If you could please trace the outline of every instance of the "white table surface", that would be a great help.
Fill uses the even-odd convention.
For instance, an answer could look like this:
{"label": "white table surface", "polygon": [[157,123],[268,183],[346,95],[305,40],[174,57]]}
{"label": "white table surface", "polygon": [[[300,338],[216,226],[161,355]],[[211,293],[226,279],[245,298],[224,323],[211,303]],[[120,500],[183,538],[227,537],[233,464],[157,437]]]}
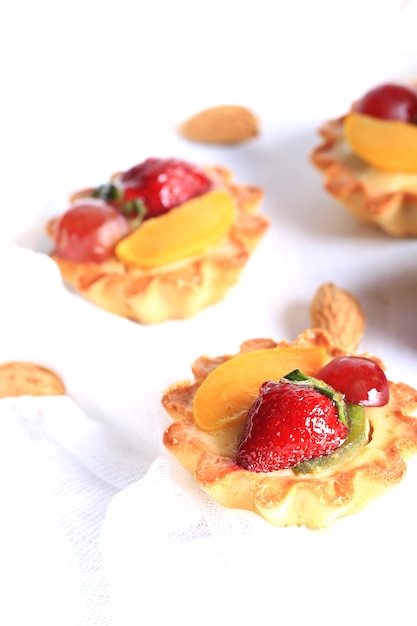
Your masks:
{"label": "white table surface", "polygon": [[[362,348],[383,358],[390,378],[417,386],[416,279],[417,242],[412,239],[391,239],[379,231],[359,223],[323,191],[321,178],[308,162],[308,154],[317,142],[317,128],[324,120],[342,114],[353,100],[382,80],[413,80],[417,74],[416,7],[413,1],[288,2],[213,0],[206,5],[178,0],[78,2],[18,1],[5,8],[0,46],[1,80],[1,159],[2,205],[0,216],[1,283],[6,285],[0,312],[0,361],[22,358],[38,359],[62,374],[70,397],[87,416],[118,428],[127,438],[137,436],[133,413],[139,404],[150,405],[166,385],[189,376],[189,365],[198,355],[234,352],[245,338],[264,336],[293,339],[309,325],[309,303],[319,284],[330,281],[352,292],[360,301],[367,317]],[[129,167],[149,156],[176,156],[198,163],[221,163],[234,169],[236,180],[261,186],[266,191],[262,211],[271,218],[271,227],[250,261],[238,285],[219,303],[190,320],[144,327],[105,313],[64,289],[52,268],[51,289],[37,286],[32,266],[30,287],[25,281],[23,265],[19,268],[21,280],[12,287],[6,278],[13,271],[9,245],[47,254],[49,242],[43,232],[46,219],[64,209],[71,190],[104,182],[110,173]],[[214,105],[235,103],[250,107],[261,119],[261,135],[255,140],[237,147],[214,147],[189,143],[178,136],[177,125],[196,111]],[[401,493],[415,507],[417,475],[413,472]],[[150,385],[138,390],[138,375],[146,370]],[[416,581],[415,570],[404,578],[406,586]],[[149,448],[149,461],[159,451]],[[108,616],[98,623],[111,623]]]}

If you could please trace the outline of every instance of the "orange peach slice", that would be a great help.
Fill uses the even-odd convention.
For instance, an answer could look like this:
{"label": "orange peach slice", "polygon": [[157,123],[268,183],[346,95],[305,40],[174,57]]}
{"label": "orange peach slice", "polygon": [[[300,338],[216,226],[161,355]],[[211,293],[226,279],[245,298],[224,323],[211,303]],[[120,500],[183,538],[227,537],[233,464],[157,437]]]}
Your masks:
{"label": "orange peach slice", "polygon": [[142,225],[117,244],[115,251],[116,256],[126,264],[132,264],[147,268],[171,263],[197,255],[218,242],[229,232],[235,216],[235,209],[234,200],[228,192],[216,190],[193,199],[162,215],[145,221]]}
{"label": "orange peach slice", "polygon": [[384,120],[357,113],[351,113],[346,116],[344,123],[344,131],[346,139],[355,154],[371,165],[382,170],[392,172],[417,172],[417,125],[395,120]]}
{"label": "orange peach slice", "polygon": [[243,420],[249,407],[259,394],[259,388],[262,383],[269,380],[278,380],[295,369],[299,369],[307,375],[313,375],[323,366],[327,359],[325,348],[301,348],[277,347],[240,354],[226,361],[214,369],[201,384],[196,393],[194,400],[193,409],[195,422],[202,430],[213,431],[233,425]]}

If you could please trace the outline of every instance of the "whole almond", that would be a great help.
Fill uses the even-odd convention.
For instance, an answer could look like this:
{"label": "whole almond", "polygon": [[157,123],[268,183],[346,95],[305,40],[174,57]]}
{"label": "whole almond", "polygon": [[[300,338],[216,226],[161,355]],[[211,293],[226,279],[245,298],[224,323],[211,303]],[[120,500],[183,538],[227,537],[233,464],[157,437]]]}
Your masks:
{"label": "whole almond", "polygon": [[348,352],[352,352],[356,350],[360,343],[364,334],[365,318],[360,302],[349,292],[338,287],[332,283],[325,283],[318,288],[311,303],[310,310],[311,324],[313,328],[322,328],[329,332],[335,342],[341,347]]}
{"label": "whole almond", "polygon": [[236,105],[224,105],[203,110],[193,116],[184,122],[180,128],[180,134],[187,139],[198,142],[220,144],[236,144],[244,142],[259,135],[259,119],[250,111],[244,107]]}
{"label": "whole almond", "polygon": [[0,398],[9,397],[14,397],[26,395],[32,396],[57,395],[65,395],[65,387],[63,382],[59,376],[54,371],[50,369],[35,363],[23,361],[13,361],[0,364]]}

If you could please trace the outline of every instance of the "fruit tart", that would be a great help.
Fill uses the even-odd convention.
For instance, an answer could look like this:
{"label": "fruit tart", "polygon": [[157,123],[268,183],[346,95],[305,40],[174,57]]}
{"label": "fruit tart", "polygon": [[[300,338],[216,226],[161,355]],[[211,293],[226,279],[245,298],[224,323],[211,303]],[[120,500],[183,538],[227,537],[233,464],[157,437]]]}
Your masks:
{"label": "fruit tart", "polygon": [[417,391],[403,383],[394,383],[387,380],[382,362],[374,356],[345,353],[322,328],[304,331],[294,342],[255,339],[244,342],[237,354],[212,358],[202,355],[192,366],[194,380],[175,383],[163,392],[162,404],[174,422],[164,431],[163,441],[166,447],[194,476],[201,488],[224,506],[253,511],[275,526],[303,526],[313,529],[324,528],[338,518],[361,511],[373,500],[401,481],[406,472],[406,461],[417,452]]}
{"label": "fruit tart", "polygon": [[108,182],[95,188],[82,190],[72,195],[68,209],[48,223],[47,230],[55,246],[50,254],[58,265],[65,281],[88,300],[111,312],[143,324],[155,324],[171,319],[189,318],[205,307],[221,300],[237,281],[251,254],[269,225],[269,220],[258,212],[264,194],[260,188],[236,183],[230,170],[220,166],[202,168],[177,158],[150,158],[128,170],[113,175]]}
{"label": "fruit tart", "polygon": [[417,89],[411,85],[384,83],[371,89],[353,104],[349,112],[341,117],[329,121],[320,128],[322,142],[311,152],[311,162],[324,175],[324,188],[355,216],[365,223],[376,225],[392,237],[417,237]]}

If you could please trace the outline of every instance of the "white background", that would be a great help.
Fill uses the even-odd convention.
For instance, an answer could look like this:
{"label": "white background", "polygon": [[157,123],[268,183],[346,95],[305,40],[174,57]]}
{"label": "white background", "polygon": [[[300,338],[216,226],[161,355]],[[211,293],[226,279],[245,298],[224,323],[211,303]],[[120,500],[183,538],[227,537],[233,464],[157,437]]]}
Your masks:
{"label": "white background", "polygon": [[[5,15],[0,43],[2,65],[1,140],[2,203],[0,239],[47,252],[51,246],[44,234],[45,219],[65,209],[69,191],[105,181],[110,173],[129,167],[148,156],[179,156],[200,163],[222,163],[232,168],[238,181],[262,186],[265,191],[264,211],[272,220],[272,227],[237,287],[223,303],[188,323],[168,323],[161,329],[132,328],[131,333],[182,338],[193,332],[192,352],[217,348],[229,352],[245,337],[269,334],[276,338],[293,338],[309,324],[308,305],[319,283],[332,281],[359,297],[368,319],[363,348],[378,353],[392,370],[394,378],[402,377],[417,385],[416,375],[409,370],[417,343],[414,326],[416,242],[390,239],[379,232],[358,223],[322,191],[322,180],[307,159],[317,140],[317,127],[326,119],[342,114],[353,100],[382,80],[414,80],[417,51],[413,30],[417,16],[415,2],[373,0],[345,2],[259,2],[214,1],[207,5],[182,1],[57,3],[19,1],[3,8]],[[177,137],[178,124],[199,109],[222,103],[240,103],[252,109],[261,119],[261,135],[256,141],[237,147],[220,149],[188,143]]]}
{"label": "white background", "polygon": [[[234,352],[242,340],[259,336],[292,339],[309,325],[308,305],[319,284],[330,281],[358,296],[366,315],[366,329],[362,347],[384,359],[390,378],[417,386],[415,313],[417,301],[416,267],[417,243],[411,239],[395,240],[358,222],[324,193],[320,176],[311,166],[307,156],[317,142],[317,128],[324,120],[343,114],[352,101],[383,80],[413,80],[417,77],[416,4],[399,0],[277,1],[213,0],[209,3],[180,0],[69,2],[19,0],[2,6],[0,48],[1,77],[0,122],[1,193],[0,240],[2,247],[0,277],[5,288],[1,306],[0,359],[29,358],[48,364],[63,376],[70,396],[88,417],[115,428],[121,436],[143,445],[141,463],[145,468],[159,454],[159,446],[145,440],[150,418],[160,420],[149,429],[162,428],[164,418],[159,407],[160,392],[167,384],[189,376],[189,365],[198,355]],[[47,261],[9,253],[10,244],[47,254],[50,245],[43,231],[46,219],[66,208],[67,196],[72,190],[104,182],[112,172],[130,167],[149,156],[176,156],[200,163],[219,163],[233,168],[237,181],[261,186],[265,191],[263,210],[271,219],[271,227],[239,282],[223,302],[204,311],[194,319],[145,328],[107,314],[66,291]],[[178,124],[196,111],[219,104],[241,104],[253,110],[261,120],[261,135],[243,146],[218,148],[188,143],[177,135]],[[412,501],[417,483],[414,474],[401,494]],[[400,534],[398,518],[391,529],[394,536]],[[407,574],[406,584],[416,579]]]}

